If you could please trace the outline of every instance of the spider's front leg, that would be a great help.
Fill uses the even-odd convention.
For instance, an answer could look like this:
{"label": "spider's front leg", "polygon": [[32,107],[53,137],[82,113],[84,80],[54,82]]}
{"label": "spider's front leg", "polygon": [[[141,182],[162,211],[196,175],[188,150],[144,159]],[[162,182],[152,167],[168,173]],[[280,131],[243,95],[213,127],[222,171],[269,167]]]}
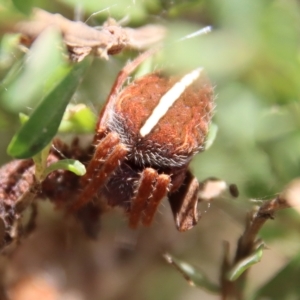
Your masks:
{"label": "spider's front leg", "polygon": [[142,219],[142,224],[145,226],[149,226],[151,223],[156,212],[158,206],[162,200],[167,194],[170,186],[171,179],[169,175],[165,174],[158,174],[157,171],[152,168],[146,168],[142,172],[136,188],[134,196],[131,202],[131,206],[129,214],[129,226],[132,228],[136,228],[138,225],[140,219]]}
{"label": "spider's front leg", "polygon": [[96,195],[98,190],[103,186],[111,175],[119,166],[121,162],[125,159],[127,152],[126,146],[120,142],[118,134],[113,132],[110,132],[102,139],[96,147],[93,157],[89,163],[87,167],[86,174],[82,177],[81,181],[81,185],[83,189],[78,198],[71,207],[71,211],[76,211],[89,202]]}

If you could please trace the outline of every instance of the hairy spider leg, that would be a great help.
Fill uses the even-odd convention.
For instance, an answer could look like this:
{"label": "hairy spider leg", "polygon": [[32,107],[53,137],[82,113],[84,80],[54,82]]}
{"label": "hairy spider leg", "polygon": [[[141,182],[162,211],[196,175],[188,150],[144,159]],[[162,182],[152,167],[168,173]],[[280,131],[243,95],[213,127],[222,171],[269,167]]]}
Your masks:
{"label": "hairy spider leg", "polygon": [[199,189],[199,183],[197,179],[188,170],[186,176],[186,177],[183,183],[180,188],[176,192],[172,193],[168,196],[175,220],[176,226],[179,231],[186,231],[190,229],[197,224],[199,218],[197,209]]}
{"label": "hairy spider leg", "polygon": [[110,133],[100,141],[95,147],[95,151],[93,155],[93,157],[90,161],[86,169],[86,173],[85,175],[81,177],[81,186],[85,186],[86,185],[93,179],[96,172],[98,172],[99,168],[101,168],[102,164],[102,160],[104,160],[111,151],[112,148],[116,146],[119,142],[119,137],[117,133]]}
{"label": "hairy spider leg", "polygon": [[137,227],[142,213],[146,207],[148,199],[149,199],[152,193],[155,182],[158,174],[157,173],[154,169],[150,168],[146,168],[141,174],[140,181],[139,179],[138,183],[134,197],[131,203],[131,207],[129,215],[129,225],[132,229]]}
{"label": "hairy spider leg", "polygon": [[148,199],[147,205],[142,218],[142,224],[145,226],[150,226],[152,222],[154,216],[157,210],[158,206],[165,196],[167,195],[171,180],[170,176],[165,174],[161,174],[157,176],[156,182],[152,196],[150,199]]}
{"label": "hairy spider leg", "polygon": [[87,172],[85,176],[82,180],[85,186],[79,197],[71,207],[71,211],[76,211],[84,205],[88,203],[100,188],[104,185],[107,180],[120,164],[124,159],[127,153],[126,145],[119,143],[119,139],[117,133],[109,133],[96,147],[94,155],[87,168]]}

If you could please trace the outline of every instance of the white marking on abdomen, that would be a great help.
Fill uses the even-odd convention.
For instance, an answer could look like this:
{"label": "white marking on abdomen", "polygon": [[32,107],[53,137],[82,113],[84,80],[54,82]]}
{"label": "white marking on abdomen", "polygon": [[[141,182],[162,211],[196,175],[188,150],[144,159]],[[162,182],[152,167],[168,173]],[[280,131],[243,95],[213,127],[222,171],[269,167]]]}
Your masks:
{"label": "white marking on abdomen", "polygon": [[140,135],[143,137],[150,133],[152,129],[156,126],[161,118],[166,114],[168,110],[182,94],[188,86],[189,86],[199,77],[201,72],[202,72],[203,68],[199,68],[184,76],[179,82],[175,83],[173,87],[164,94],[157,105],[140,130]]}

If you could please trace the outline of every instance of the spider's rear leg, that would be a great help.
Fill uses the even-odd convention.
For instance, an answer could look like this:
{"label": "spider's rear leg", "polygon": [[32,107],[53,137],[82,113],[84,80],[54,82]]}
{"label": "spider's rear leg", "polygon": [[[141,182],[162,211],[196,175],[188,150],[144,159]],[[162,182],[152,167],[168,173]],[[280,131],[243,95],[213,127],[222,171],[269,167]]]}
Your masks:
{"label": "spider's rear leg", "polygon": [[83,177],[81,181],[81,185],[84,188],[75,202],[71,207],[71,211],[76,211],[89,202],[97,192],[106,182],[111,175],[125,158],[127,153],[126,145],[120,143],[118,134],[114,133],[108,133],[101,141],[96,147],[93,157],[87,167],[87,172]]}
{"label": "spider's rear leg", "polygon": [[146,168],[142,173],[133,199],[131,203],[131,209],[129,215],[129,226],[132,228],[136,228],[138,224],[141,217],[143,225],[147,226],[151,224],[153,218],[159,204],[164,197],[167,193],[170,182],[170,176],[163,174],[159,175],[156,170],[150,168]]}
{"label": "spider's rear leg", "polygon": [[197,224],[199,217],[197,207],[199,195],[199,183],[197,179],[192,175],[190,171],[187,171],[185,179],[183,183],[179,189],[175,192],[169,195],[169,200],[172,210],[177,228],[180,231],[186,231],[192,228]]}

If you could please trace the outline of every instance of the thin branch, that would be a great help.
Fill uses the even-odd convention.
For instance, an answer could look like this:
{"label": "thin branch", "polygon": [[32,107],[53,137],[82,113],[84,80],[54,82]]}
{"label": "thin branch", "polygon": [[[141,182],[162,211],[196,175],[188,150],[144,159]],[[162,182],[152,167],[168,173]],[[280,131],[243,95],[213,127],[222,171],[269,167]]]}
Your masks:
{"label": "thin branch", "polygon": [[287,200],[278,195],[277,197],[271,200],[267,201],[261,206],[260,206],[258,210],[250,214],[245,230],[239,241],[239,243],[235,260],[236,261],[246,256],[252,252],[256,244],[259,231],[268,219],[274,219],[274,216],[277,211],[280,210],[291,207]]}
{"label": "thin branch", "polygon": [[52,26],[58,29],[69,52],[71,60],[76,61],[82,61],[87,55],[92,54],[108,60],[108,55],[113,55],[119,53],[125,48],[130,48],[139,50],[143,50],[152,47],[163,40],[166,34],[166,28],[160,25],[149,25],[138,28],[123,28],[114,19],[108,19],[99,30],[79,21],[75,22],[67,19],[59,14],[52,14],[40,9],[34,8],[32,20],[21,21],[11,28],[11,31],[22,34],[22,40],[23,44],[30,46],[33,41],[47,28]]}
{"label": "thin branch", "polygon": [[276,197],[263,203],[259,208],[248,214],[246,222],[246,227],[241,237],[239,238],[237,247],[235,257],[231,264],[228,264],[228,246],[225,250],[226,265],[223,264],[221,275],[222,295],[222,299],[243,299],[243,291],[247,275],[247,270],[235,281],[230,281],[226,278],[228,273],[236,263],[246,258],[255,251],[256,247],[260,244],[261,246],[261,241],[258,237],[259,232],[267,220],[274,219],[274,216],[277,211],[287,208],[292,207],[291,202],[286,196],[287,194],[287,189],[290,193],[290,186],[288,186],[285,191]]}

